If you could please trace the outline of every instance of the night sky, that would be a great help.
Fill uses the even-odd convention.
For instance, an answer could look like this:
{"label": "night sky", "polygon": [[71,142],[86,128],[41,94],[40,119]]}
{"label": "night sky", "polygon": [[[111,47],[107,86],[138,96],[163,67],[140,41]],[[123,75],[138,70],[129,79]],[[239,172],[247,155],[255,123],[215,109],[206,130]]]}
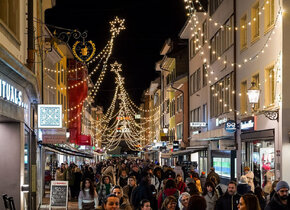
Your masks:
{"label": "night sky", "polygon": [[[113,20],[115,16],[126,19],[125,22],[126,30],[122,31],[115,41],[115,43],[110,63],[112,63],[116,60],[123,65],[123,75],[125,78],[125,87],[134,101],[139,105],[142,93],[159,74],[155,72],[155,63],[162,58],[159,54],[162,47],[166,39],[177,37],[186,20],[186,12],[184,8],[183,0],[108,0],[104,1],[94,0],[57,0],[55,7],[46,11],[45,23],[53,25],[83,31],[88,30],[88,40],[92,40],[95,44],[97,49],[97,53],[105,46],[110,37],[109,28],[109,21]],[[96,104],[107,108],[112,99],[114,91],[114,81],[113,74],[108,71],[100,90],[96,98]]]}

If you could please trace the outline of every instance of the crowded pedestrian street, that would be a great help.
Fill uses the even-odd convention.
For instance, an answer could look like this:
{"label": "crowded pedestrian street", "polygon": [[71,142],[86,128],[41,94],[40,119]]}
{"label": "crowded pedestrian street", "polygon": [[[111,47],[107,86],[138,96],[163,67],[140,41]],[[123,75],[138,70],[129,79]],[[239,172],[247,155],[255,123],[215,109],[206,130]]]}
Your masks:
{"label": "crowded pedestrian street", "polygon": [[109,0],[103,1],[81,0],[0,0],[0,206],[0,210],[171,210],[290,210],[289,186],[290,182],[290,95],[288,83],[290,79],[290,0]]}

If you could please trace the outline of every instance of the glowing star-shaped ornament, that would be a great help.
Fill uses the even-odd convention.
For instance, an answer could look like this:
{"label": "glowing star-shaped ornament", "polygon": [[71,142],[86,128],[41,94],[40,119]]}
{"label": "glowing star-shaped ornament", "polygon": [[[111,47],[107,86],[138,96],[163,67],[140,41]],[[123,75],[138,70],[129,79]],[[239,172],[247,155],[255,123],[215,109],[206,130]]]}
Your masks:
{"label": "glowing star-shaped ornament", "polygon": [[116,78],[116,82],[119,86],[120,85],[124,84],[124,78],[122,77],[120,78]]}
{"label": "glowing star-shaped ornament", "polygon": [[114,64],[110,64],[111,68],[111,72],[120,72],[123,70],[121,68],[122,64],[120,64],[116,61],[115,60]]}
{"label": "glowing star-shaped ornament", "polygon": [[121,32],[120,31],[125,29],[124,23],[125,21],[125,19],[119,19],[117,15],[113,21],[110,21],[111,28],[110,31],[113,35],[117,35]]}

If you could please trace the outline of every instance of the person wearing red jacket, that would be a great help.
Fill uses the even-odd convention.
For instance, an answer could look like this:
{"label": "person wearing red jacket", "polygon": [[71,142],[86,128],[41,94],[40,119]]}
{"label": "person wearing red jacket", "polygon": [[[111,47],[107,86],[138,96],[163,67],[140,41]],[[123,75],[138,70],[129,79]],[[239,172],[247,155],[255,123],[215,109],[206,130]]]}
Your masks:
{"label": "person wearing red jacket", "polygon": [[177,183],[177,188],[180,192],[181,193],[185,192],[186,186],[185,182],[184,182],[182,177],[180,176],[182,175],[177,175],[177,179],[176,177]]}
{"label": "person wearing red jacket", "polygon": [[165,199],[169,196],[173,196],[178,200],[180,194],[178,190],[177,191],[176,182],[172,179],[168,179],[166,182],[164,189],[160,194],[158,198],[158,209],[161,209],[162,204]]}

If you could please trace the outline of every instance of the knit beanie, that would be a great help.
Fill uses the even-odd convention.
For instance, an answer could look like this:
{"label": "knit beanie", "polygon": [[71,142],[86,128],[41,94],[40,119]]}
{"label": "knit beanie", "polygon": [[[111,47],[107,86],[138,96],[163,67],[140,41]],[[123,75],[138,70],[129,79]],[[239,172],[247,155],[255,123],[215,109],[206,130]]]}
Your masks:
{"label": "knit beanie", "polygon": [[276,191],[278,192],[279,190],[283,188],[287,188],[289,191],[289,186],[287,182],[283,181],[279,181],[276,187]]}

